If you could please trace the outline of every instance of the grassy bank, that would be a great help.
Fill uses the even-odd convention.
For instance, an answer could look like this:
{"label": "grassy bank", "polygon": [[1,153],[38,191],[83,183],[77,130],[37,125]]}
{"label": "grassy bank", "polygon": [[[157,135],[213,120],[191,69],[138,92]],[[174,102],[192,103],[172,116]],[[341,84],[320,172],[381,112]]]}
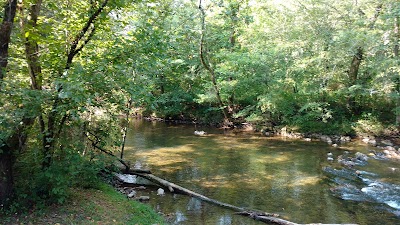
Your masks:
{"label": "grassy bank", "polygon": [[98,189],[71,189],[72,196],[66,204],[60,205],[53,205],[40,210],[33,210],[29,213],[25,214],[17,214],[12,216],[0,217],[0,225],[17,224],[103,224],[139,224],[143,225],[160,224],[165,224],[164,219],[149,206],[132,200],[127,199],[124,195],[115,191],[112,187],[102,183]]}

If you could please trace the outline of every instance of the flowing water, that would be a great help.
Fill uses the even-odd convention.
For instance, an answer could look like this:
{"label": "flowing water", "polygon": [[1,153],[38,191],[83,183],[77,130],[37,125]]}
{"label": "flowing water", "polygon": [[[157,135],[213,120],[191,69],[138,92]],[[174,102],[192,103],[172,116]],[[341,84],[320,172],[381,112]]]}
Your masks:
{"label": "flowing water", "polygon": [[[400,162],[385,160],[369,159],[366,163],[362,163],[351,168],[344,168],[335,161],[330,163],[327,159],[327,153],[332,152],[335,158],[339,155],[360,152],[367,153],[372,147],[352,142],[334,149],[325,143],[317,141],[286,140],[281,138],[271,138],[251,133],[234,133],[208,127],[202,127],[191,125],[171,125],[163,123],[135,120],[128,134],[125,158],[135,163],[135,167],[150,169],[155,175],[214,199],[238,206],[280,214],[282,218],[298,223],[332,223],[383,224],[400,224]],[[150,195],[150,204],[156,209],[164,213],[172,224],[214,224],[219,225],[242,224],[264,224],[235,214],[231,211],[182,195],[167,194],[163,196],[157,196],[155,190],[148,190],[144,195]],[[204,136],[194,135],[194,130],[203,130],[208,133]]]}

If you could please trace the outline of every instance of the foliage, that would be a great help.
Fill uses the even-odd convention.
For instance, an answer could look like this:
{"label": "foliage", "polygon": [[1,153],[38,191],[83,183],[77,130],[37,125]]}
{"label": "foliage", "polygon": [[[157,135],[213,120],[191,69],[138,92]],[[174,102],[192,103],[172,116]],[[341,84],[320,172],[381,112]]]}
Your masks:
{"label": "foliage", "polygon": [[13,214],[1,218],[4,223],[11,224],[27,224],[31,223],[36,224],[85,224],[102,223],[125,224],[166,224],[161,216],[152,210],[150,206],[134,201],[128,199],[122,194],[117,192],[110,186],[103,183],[100,183],[97,189],[90,189],[72,188],[68,190],[71,192],[71,197],[66,204],[59,206],[53,205],[49,207],[37,208],[33,209],[30,213]]}
{"label": "foliage", "polygon": [[[220,0],[204,0],[200,11],[196,1],[171,0],[165,1],[150,0],[132,1],[128,0],[108,1],[44,1],[38,11],[32,10],[38,0],[21,1],[11,38],[6,76],[1,80],[0,103],[0,156],[10,156],[16,171],[16,187],[21,198],[45,199],[57,202],[66,201],[68,188],[73,182],[65,173],[80,179],[79,184],[90,187],[107,161],[94,152],[95,147],[116,153],[121,142],[121,124],[117,116],[125,113],[130,106],[141,109],[145,114],[174,119],[188,119],[200,122],[219,123],[228,120],[234,125],[249,122],[272,126],[288,126],[303,132],[339,133],[370,132],[379,136],[384,128],[396,126],[400,123],[399,34],[399,4],[388,0],[377,3],[369,0],[349,1],[308,0],[304,1]],[[206,54],[202,64],[200,53]],[[39,13],[35,22],[33,13]]]}
{"label": "foliage", "polygon": [[385,128],[383,124],[375,117],[371,114],[370,113],[368,114],[364,114],[362,118],[361,118],[354,124],[354,128],[357,133],[362,134],[372,134],[377,136],[382,135],[384,134]]}

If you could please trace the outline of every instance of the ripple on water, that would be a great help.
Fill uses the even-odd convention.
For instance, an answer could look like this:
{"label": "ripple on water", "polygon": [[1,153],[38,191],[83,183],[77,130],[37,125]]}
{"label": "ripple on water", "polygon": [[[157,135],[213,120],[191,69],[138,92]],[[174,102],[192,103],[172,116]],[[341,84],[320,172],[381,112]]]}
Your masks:
{"label": "ripple on water", "polygon": [[[376,174],[364,171],[359,171],[356,173],[350,170],[346,169],[341,169],[341,170],[330,168],[325,168],[324,171],[334,176],[335,177],[331,180],[336,183],[336,186],[330,189],[343,200],[361,201],[370,202],[375,202],[385,204],[391,208],[395,209],[396,213],[392,210],[388,210],[398,215],[400,208],[400,186],[390,183],[380,181],[376,178]],[[369,178],[364,177],[362,175],[369,176]]]}
{"label": "ripple on water", "polygon": [[400,191],[400,186],[388,183],[381,182],[376,180],[364,179],[363,179],[368,186],[361,189],[361,191],[369,196],[379,203],[383,203],[395,209],[400,210],[400,197],[398,194]]}

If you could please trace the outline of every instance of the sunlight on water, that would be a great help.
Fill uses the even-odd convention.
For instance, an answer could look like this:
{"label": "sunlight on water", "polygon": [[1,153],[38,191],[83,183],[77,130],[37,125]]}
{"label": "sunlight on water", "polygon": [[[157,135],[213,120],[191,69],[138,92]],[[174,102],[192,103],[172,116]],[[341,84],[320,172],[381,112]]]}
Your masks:
{"label": "sunlight on water", "polygon": [[187,158],[184,156],[189,154],[191,155],[195,155],[195,150],[193,149],[193,145],[187,144],[189,145],[185,145],[174,147],[164,148],[162,147],[149,151],[137,153],[136,156],[144,158],[152,165],[161,166],[170,166],[176,164],[183,163],[181,162],[186,162]]}
{"label": "sunlight on water", "polygon": [[289,184],[289,186],[300,186],[315,185],[322,180],[320,177],[314,176],[308,176],[310,177],[306,177],[298,178]]}
{"label": "sunlight on water", "polygon": [[[126,157],[140,167],[150,169],[158,176],[212,198],[234,205],[280,214],[285,218],[298,223],[337,223],[380,224],[400,224],[400,219],[392,209],[398,209],[400,196],[393,187],[400,187],[399,171],[395,173],[398,163],[380,162],[371,159],[365,166],[357,166],[353,169],[334,169],[340,164],[326,160],[327,153],[332,151],[334,158],[346,151],[353,153],[359,151],[367,153],[369,147],[353,143],[335,148],[321,142],[307,142],[263,137],[259,135],[239,134],[210,128],[179,125],[172,126],[162,123],[150,123],[136,120],[128,137]],[[231,211],[219,208],[186,196],[168,194],[161,197],[150,191],[151,205],[171,216],[171,224],[247,224],[261,224],[245,217],[233,215]],[[207,134],[203,136],[193,135],[194,130],[204,130]],[[373,185],[374,182],[385,185],[385,192]],[[361,180],[359,176],[373,180],[368,182]]]}

